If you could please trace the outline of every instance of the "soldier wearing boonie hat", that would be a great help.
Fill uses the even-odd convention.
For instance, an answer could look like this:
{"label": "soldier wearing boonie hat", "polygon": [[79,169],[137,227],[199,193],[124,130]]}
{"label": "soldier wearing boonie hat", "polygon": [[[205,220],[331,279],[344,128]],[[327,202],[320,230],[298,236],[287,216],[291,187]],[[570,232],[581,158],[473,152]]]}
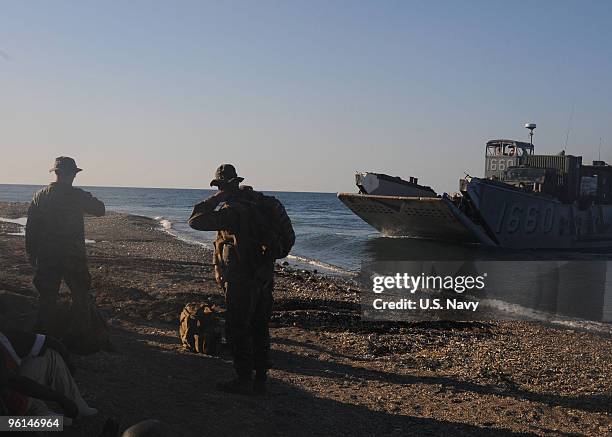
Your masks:
{"label": "soldier wearing boonie hat", "polygon": [[230,164],[223,164],[218,167],[216,171],[213,179],[210,183],[210,186],[225,187],[232,185],[236,185],[245,180],[243,178],[238,176],[236,170],[234,166]]}
{"label": "soldier wearing boonie hat", "polygon": [[84,235],[84,213],[102,217],[105,213],[105,204],[87,192],[72,185],[77,173],[82,171],[71,157],[61,156],[56,159],[50,171],[56,173],[56,180],[35,194],[29,208],[26,229],[26,252],[35,271],[33,282],[40,296],[40,305],[37,326],[39,332],[57,334],[56,303],[62,279],[70,287],[72,298],[72,308],[75,324],[71,337],[76,345],[91,344],[92,338],[83,343],[78,340],[87,336],[91,321],[90,278],[87,263]]}
{"label": "soldier wearing boonie hat", "polygon": [[60,172],[69,174],[73,173],[75,174],[82,171],[82,169],[78,168],[74,159],[69,157],[62,156],[55,159],[54,167],[50,169],[49,172]]}
{"label": "soldier wearing boonie hat", "polygon": [[[217,230],[214,254],[215,278],[225,294],[225,321],[226,337],[231,349],[237,378],[217,385],[220,390],[242,394],[262,394],[266,392],[267,373],[270,366],[269,353],[270,348],[269,325],[272,310],[274,281],[274,263],[281,251],[276,249],[281,248],[280,236],[273,232],[270,224],[275,220],[269,213],[273,207],[284,224],[289,243],[282,246],[288,251],[295,241],[295,235],[289,218],[282,204],[276,199],[258,192],[249,187],[239,185],[244,179],[238,176],[234,165],[224,164],[218,167],[209,185],[220,188],[217,193],[195,206],[188,225],[197,230]],[[265,236],[267,243],[262,244]]]}

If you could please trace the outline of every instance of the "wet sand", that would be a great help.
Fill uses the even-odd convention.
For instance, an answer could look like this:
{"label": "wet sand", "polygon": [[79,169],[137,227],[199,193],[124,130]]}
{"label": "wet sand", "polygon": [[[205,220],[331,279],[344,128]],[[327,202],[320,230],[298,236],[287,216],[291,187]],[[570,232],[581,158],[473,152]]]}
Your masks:
{"label": "wet sand", "polygon": [[[101,352],[76,359],[79,369],[76,378],[86,399],[101,412],[96,418],[80,420],[64,436],[96,436],[108,416],[120,421],[122,429],[145,418],[156,418],[171,424],[181,436],[224,435],[508,435],[516,434],[561,435],[567,434],[604,435],[612,433],[612,341],[608,336],[525,322],[475,323],[363,323],[359,315],[359,290],[350,280],[278,267],[271,335],[273,366],[269,394],[264,397],[247,397],[216,392],[214,383],[234,376],[228,355],[217,358],[183,352],[177,334],[178,316],[185,303],[206,301],[222,304],[224,298],[213,279],[210,250],[185,243],[160,230],[154,219],[110,213],[107,217],[86,219],[86,237],[96,242],[88,245],[95,300],[108,319],[116,352]],[[23,236],[9,235],[20,230],[20,225],[0,222],[0,304],[27,327],[35,310],[37,294],[31,284],[32,271],[25,258]],[[16,218],[24,216],[26,205],[0,203],[0,217]]]}

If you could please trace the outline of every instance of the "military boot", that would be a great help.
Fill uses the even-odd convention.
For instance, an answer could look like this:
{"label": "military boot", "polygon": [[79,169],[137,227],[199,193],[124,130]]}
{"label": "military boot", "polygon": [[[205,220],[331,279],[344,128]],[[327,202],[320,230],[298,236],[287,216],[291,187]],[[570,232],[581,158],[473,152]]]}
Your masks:
{"label": "military boot", "polygon": [[255,375],[255,378],[253,382],[253,390],[254,394],[259,395],[267,395],[267,372],[261,372],[257,371]]}
{"label": "military boot", "polygon": [[252,395],[254,394],[253,387],[253,382],[250,378],[242,377],[237,377],[229,381],[223,382],[218,383],[216,387],[218,390],[233,394]]}

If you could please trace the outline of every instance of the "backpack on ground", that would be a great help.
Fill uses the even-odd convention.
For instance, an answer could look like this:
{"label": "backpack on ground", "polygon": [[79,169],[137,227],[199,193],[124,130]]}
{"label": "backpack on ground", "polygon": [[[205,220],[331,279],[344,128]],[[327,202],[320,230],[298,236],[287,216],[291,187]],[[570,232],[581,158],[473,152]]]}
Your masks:
{"label": "backpack on ground", "polygon": [[222,337],[222,326],[220,317],[214,306],[210,306],[205,304],[189,303],[184,308],[181,313],[180,318],[179,332],[181,341],[184,348],[192,352],[210,355],[218,355],[221,353]]}

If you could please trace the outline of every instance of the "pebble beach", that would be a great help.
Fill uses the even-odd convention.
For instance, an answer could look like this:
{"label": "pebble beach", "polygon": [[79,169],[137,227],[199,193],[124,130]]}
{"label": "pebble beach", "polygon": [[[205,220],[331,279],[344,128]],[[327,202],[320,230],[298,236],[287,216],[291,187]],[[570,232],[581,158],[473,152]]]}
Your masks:
{"label": "pebble beach", "polygon": [[[101,411],[97,417],[79,420],[63,434],[69,436],[98,435],[108,417],[118,420],[122,429],[143,419],[156,418],[169,424],[179,436],[224,435],[329,435],[331,428],[338,435],[516,435],[610,435],[612,431],[612,340],[609,335],[534,322],[436,322],[402,323],[363,322],[360,315],[359,286],[349,277],[277,265],[271,335],[273,363],[269,394],[260,398],[226,394],[215,390],[216,382],[232,377],[231,356],[211,357],[183,351],[178,336],[178,316],[188,302],[210,302],[223,308],[223,294],[214,281],[209,248],[182,241],[165,232],[154,219],[112,212],[101,218],[85,218],[93,296],[109,325],[115,351],[75,357],[79,368],[76,378],[87,401]],[[32,269],[26,261],[21,223],[0,222],[0,310],[19,327],[31,329],[38,296],[31,283]],[[27,203],[0,203],[0,217],[15,220],[25,216]],[[67,289],[62,288],[63,299],[70,297]]]}

